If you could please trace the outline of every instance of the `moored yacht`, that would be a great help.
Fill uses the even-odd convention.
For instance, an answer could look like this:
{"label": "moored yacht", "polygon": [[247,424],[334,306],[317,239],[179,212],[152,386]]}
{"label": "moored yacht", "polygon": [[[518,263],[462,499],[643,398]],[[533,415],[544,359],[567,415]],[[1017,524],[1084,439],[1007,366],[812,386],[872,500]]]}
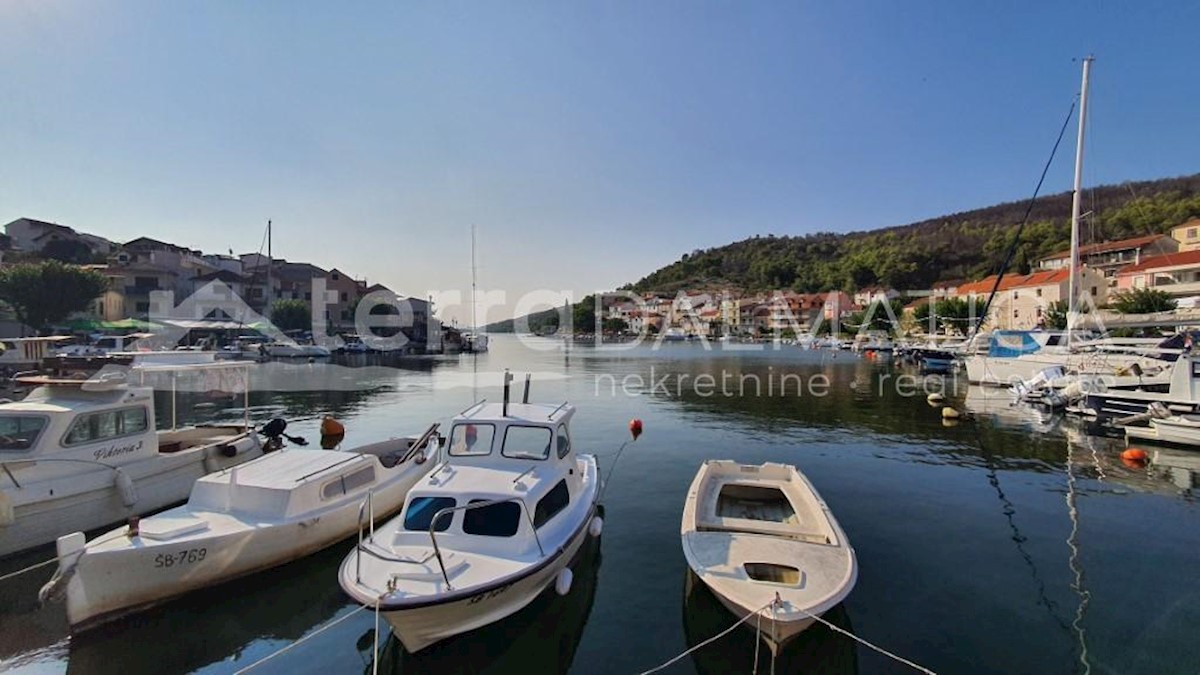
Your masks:
{"label": "moored yacht", "polygon": [[508,404],[507,383],[504,404],[477,403],[453,419],[444,462],[411,489],[401,514],[362,542],[344,561],[338,575],[343,589],[360,604],[378,608],[409,652],[416,652],[441,640],[491,623],[522,609],[552,584],[561,595],[569,591],[572,575],[568,566],[590,532],[597,537],[602,526],[597,511],[600,478],[594,456],[576,454],[568,427],[576,409],[570,405]]}

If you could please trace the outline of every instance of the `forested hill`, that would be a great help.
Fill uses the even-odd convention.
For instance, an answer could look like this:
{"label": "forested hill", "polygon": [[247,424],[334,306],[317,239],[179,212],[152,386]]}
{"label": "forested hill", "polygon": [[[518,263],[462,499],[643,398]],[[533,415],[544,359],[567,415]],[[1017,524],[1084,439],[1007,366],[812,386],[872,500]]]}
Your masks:
{"label": "forested hill", "polygon": [[[628,286],[638,292],[730,287],[749,292],[790,288],[807,293],[837,289],[852,290],[876,284],[902,289],[928,288],[937,281],[977,279],[996,271],[1027,208],[1027,201],[1013,202],[884,229],[843,234],[820,233],[803,236],[759,236],[712,249],[696,251]],[[1081,226],[1082,244],[1159,233],[1200,214],[1200,173],[1190,176],[1099,187],[1084,191],[1083,211],[1092,213]],[[1069,248],[1071,195],[1067,192],[1037,199],[1012,268],[1023,273],[1040,258]]]}

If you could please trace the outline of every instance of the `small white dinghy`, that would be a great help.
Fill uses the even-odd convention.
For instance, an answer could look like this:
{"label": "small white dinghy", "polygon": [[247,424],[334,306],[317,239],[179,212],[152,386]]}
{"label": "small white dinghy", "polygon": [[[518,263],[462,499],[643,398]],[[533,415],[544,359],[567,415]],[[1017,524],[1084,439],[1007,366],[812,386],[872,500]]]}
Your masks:
{"label": "small white dinghy", "polygon": [[444,463],[411,490],[402,513],[361,544],[344,560],[338,576],[343,590],[361,604],[378,608],[408,651],[414,653],[441,640],[493,623],[522,609],[552,584],[561,595],[569,591],[573,574],[568,567],[588,535],[599,536],[602,525],[597,510],[599,480],[596,459],[589,455],[576,455],[567,426],[576,409],[569,405],[508,404],[507,377],[504,405],[478,403],[454,418]]}
{"label": "small white dinghy", "polygon": [[759,632],[771,650],[777,650],[812,624],[815,619],[840,603],[851,591],[857,579],[857,559],[842,530],[812,485],[795,467],[774,463],[745,466],[729,460],[708,460],[701,466],[688,492],[681,525],[682,546],[689,566],[728,609],[740,618],[759,613],[743,625]]}
{"label": "small white dinghy", "polygon": [[87,543],[81,531],[57,539],[59,568],[40,594],[43,600],[65,597],[67,614],[73,633],[178,596],[303,557],[351,536],[367,519],[389,515],[401,507],[409,489],[436,465],[439,438],[436,423],[419,438],[398,438],[344,451],[287,449],[197,480],[187,503],[107,533]]}

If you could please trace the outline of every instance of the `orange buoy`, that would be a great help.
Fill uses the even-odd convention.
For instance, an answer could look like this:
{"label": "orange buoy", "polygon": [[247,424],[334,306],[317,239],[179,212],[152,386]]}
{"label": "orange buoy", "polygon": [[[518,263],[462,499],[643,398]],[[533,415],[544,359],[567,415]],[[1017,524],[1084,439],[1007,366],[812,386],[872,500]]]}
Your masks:
{"label": "orange buoy", "polygon": [[344,435],[345,431],[345,427],[331,416],[327,415],[322,418],[320,429],[322,436],[333,436]]}
{"label": "orange buoy", "polygon": [[635,418],[629,422],[629,429],[633,439],[636,441],[643,431],[643,422],[639,419]]}
{"label": "orange buoy", "polygon": [[1147,453],[1143,450],[1138,448],[1128,448],[1121,453],[1121,459],[1127,463],[1133,463],[1140,464],[1145,463],[1148,459]]}

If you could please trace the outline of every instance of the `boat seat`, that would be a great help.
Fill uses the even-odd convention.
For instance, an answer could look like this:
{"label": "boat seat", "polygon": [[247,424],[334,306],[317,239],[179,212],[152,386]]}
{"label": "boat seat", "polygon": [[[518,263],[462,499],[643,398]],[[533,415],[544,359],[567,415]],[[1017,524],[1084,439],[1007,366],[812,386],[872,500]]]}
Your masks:
{"label": "boat seat", "polygon": [[697,521],[697,529],[701,531],[723,531],[783,537],[801,540],[813,543],[831,543],[825,535],[799,530],[795,524],[750,519],[723,517],[712,515],[707,515]]}

